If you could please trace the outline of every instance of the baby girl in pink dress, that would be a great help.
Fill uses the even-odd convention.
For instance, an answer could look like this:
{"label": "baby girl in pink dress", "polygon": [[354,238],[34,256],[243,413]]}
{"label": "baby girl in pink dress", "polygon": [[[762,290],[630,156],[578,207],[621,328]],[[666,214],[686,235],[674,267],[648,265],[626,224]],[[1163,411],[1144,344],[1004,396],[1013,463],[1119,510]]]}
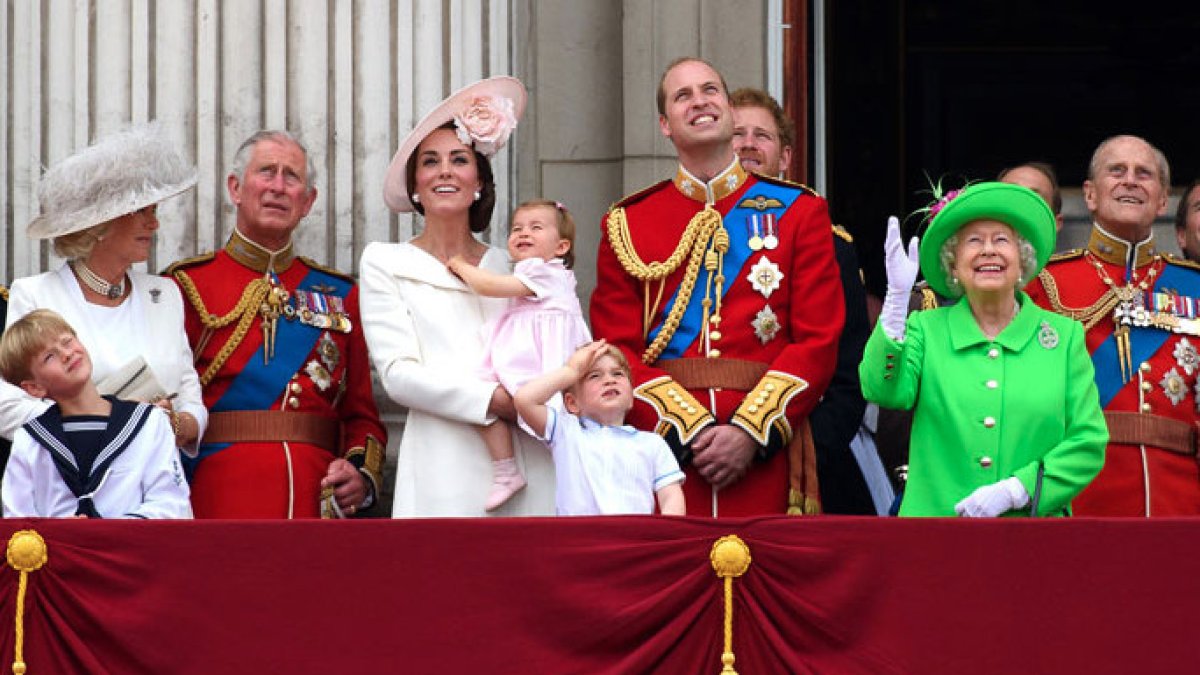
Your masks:
{"label": "baby girl in pink dress", "polygon": [[[510,298],[508,308],[491,327],[484,366],[511,395],[525,382],[548,371],[562,366],[576,349],[592,340],[575,293],[576,279],[571,269],[575,224],[569,212],[558,201],[532,200],[523,203],[514,211],[507,244],[510,257],[516,262],[512,276],[498,275],[472,265],[459,257],[451,258],[446,267],[481,296]],[[510,430],[504,421],[498,420],[479,429],[493,461],[493,482],[485,504],[487,510],[498,508],[527,484],[515,461]]]}

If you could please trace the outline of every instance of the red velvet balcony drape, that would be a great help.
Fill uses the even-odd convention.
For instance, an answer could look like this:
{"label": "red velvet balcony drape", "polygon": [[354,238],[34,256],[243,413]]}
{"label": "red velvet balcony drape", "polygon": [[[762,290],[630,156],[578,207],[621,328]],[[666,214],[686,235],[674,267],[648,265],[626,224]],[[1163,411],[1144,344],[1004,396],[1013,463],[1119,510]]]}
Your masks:
{"label": "red velvet balcony drape", "polygon": [[[25,657],[30,673],[719,673],[722,644],[722,586],[708,562],[712,543],[721,535],[738,534],[752,551],[749,571],[735,582],[734,650],[739,673],[1192,673],[1199,662],[1193,621],[1200,593],[1200,520],[969,521],[782,517],[723,521],[645,517],[610,518],[319,522],[153,522],[0,520],[4,542],[17,529],[36,529],[48,543],[49,564],[30,575],[25,617]],[[11,672],[17,573],[6,565],[0,571],[0,667]]]}

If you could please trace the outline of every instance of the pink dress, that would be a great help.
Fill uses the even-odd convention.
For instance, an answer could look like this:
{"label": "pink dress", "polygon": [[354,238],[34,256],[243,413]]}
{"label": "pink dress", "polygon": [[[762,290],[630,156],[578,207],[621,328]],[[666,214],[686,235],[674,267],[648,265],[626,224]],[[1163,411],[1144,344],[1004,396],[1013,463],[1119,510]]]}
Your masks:
{"label": "pink dress", "polygon": [[536,257],[517,262],[513,274],[535,294],[511,299],[505,312],[492,324],[485,352],[484,368],[511,394],[527,381],[548,371],[563,366],[573,352],[592,339],[575,292],[576,280],[573,272],[565,267],[561,259],[546,261]]}

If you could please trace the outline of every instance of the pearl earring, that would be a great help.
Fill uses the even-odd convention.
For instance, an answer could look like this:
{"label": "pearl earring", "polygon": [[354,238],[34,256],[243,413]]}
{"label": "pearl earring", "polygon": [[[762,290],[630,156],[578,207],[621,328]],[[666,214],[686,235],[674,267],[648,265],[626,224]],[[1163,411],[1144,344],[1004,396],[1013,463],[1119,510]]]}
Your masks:
{"label": "pearl earring", "polygon": [[420,202],[419,194],[415,193],[411,195],[411,201],[415,204],[419,204]]}
{"label": "pearl earring", "polygon": [[480,200],[482,195],[480,191],[475,191],[474,194],[474,198],[475,202]]}

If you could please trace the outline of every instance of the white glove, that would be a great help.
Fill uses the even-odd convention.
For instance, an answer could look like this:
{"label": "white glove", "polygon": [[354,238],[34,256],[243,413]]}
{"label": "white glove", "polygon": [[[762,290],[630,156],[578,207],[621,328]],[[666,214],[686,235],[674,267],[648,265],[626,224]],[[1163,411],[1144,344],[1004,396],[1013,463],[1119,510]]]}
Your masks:
{"label": "white glove", "polygon": [[1023,485],[1015,476],[994,483],[980,487],[955,505],[957,515],[965,517],[996,517],[1015,509],[1019,509],[1028,505],[1030,497]]}
{"label": "white glove", "polygon": [[911,239],[906,253],[903,246],[898,219],[894,215],[888,219],[888,228],[885,243],[885,263],[888,287],[879,319],[885,333],[891,338],[898,341],[904,339],[911,292],[919,271],[919,238],[915,236]]}

